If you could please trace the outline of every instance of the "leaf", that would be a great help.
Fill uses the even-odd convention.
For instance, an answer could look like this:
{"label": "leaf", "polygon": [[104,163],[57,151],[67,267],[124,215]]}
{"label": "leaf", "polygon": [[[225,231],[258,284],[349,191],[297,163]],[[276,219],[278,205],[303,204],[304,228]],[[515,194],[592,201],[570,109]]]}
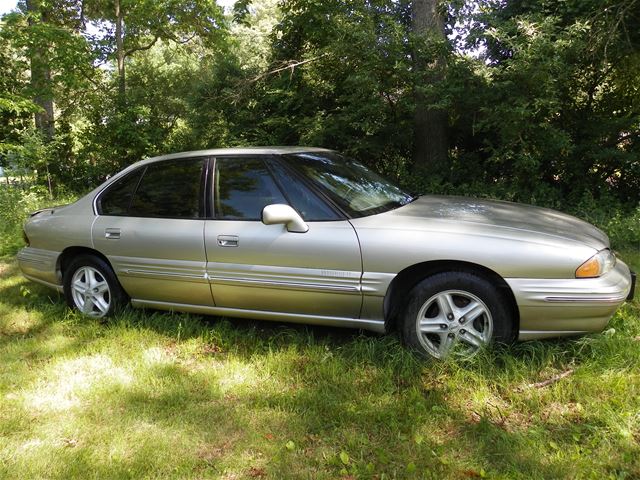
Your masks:
{"label": "leaf", "polygon": [[293,451],[296,447],[295,443],[291,440],[287,442],[286,445],[285,445],[288,450]]}
{"label": "leaf", "polygon": [[407,465],[407,473],[413,473],[415,472],[417,468],[415,463],[411,462]]}
{"label": "leaf", "polygon": [[552,441],[549,441],[549,446],[555,450],[558,450],[559,448],[559,447],[556,442]]}
{"label": "leaf", "polygon": [[424,439],[423,435],[417,434],[414,436],[414,440],[417,445],[421,445],[423,443]]}
{"label": "leaf", "polygon": [[348,454],[346,452],[342,451],[339,456],[341,461],[344,465],[348,465],[350,463],[350,459]]}

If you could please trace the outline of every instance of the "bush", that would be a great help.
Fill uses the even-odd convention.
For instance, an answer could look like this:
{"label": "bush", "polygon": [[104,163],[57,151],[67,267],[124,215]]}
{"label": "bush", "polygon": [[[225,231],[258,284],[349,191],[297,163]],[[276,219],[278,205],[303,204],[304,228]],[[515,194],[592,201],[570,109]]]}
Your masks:
{"label": "bush", "polygon": [[22,233],[22,228],[25,221],[30,213],[38,209],[69,202],[74,199],[69,196],[54,198],[49,198],[45,188],[41,186],[32,186],[24,189],[14,186],[0,185],[0,256],[15,254],[24,244]]}
{"label": "bush", "polygon": [[617,211],[609,215],[603,212],[591,212],[587,219],[601,228],[609,235],[611,242],[612,248],[634,248],[640,251],[640,205],[633,212],[625,213]]}

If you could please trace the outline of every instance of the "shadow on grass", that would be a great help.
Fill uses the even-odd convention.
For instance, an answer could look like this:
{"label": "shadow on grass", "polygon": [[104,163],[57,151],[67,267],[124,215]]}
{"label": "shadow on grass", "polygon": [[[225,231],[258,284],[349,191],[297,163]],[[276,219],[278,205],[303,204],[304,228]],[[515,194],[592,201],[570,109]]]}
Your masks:
{"label": "shadow on grass", "polygon": [[[460,475],[459,469],[449,466],[457,460],[475,465],[490,465],[493,474],[511,476],[519,472],[526,478],[566,478],[571,472],[571,465],[551,464],[530,448],[526,432],[511,433],[487,422],[468,423],[468,413],[452,407],[442,391],[425,392],[418,384],[408,385],[398,392],[384,366],[366,375],[354,388],[348,366],[340,362],[348,381],[313,372],[322,365],[311,362],[296,366],[287,374],[272,372],[271,382],[288,387],[281,390],[266,388],[259,384],[239,389],[225,390],[223,377],[211,371],[195,371],[180,365],[154,365],[137,372],[139,379],[132,385],[113,384],[94,389],[81,406],[62,413],[62,417],[71,425],[96,425],[73,438],[77,443],[70,447],[60,446],[52,450],[46,467],[51,478],[72,478],[91,474],[100,478],[137,478],[151,476],[218,476],[230,471],[247,473],[250,467],[264,468],[270,478],[337,478],[343,469],[337,453],[348,450],[352,458],[349,467],[350,474],[364,476],[371,463],[375,472],[395,472],[398,478],[415,478],[405,471],[408,462],[414,463],[416,470],[437,478]],[[291,450],[285,446],[290,439],[296,442]],[[424,438],[419,444],[414,440],[423,431]],[[291,376],[300,379],[292,387]],[[74,429],[70,427],[65,435],[73,435]],[[379,396],[365,395],[375,391]]]}
{"label": "shadow on grass", "polygon": [[[579,358],[581,350],[572,339],[498,348],[478,360],[461,365],[422,363],[401,347],[395,338],[349,330],[238,319],[231,322],[215,317],[126,310],[107,323],[82,319],[66,310],[61,299],[52,305],[43,288],[29,286],[31,293],[24,297],[20,282],[0,288],[0,301],[12,309],[26,309],[33,317],[24,329],[0,336],[0,363],[16,368],[15,379],[22,377],[23,404],[15,400],[12,409],[18,419],[12,423],[0,416],[1,436],[25,439],[45,437],[56,428],[56,440],[42,448],[47,455],[31,457],[23,445],[0,469],[6,477],[39,476],[66,478],[91,476],[109,478],[173,477],[218,477],[231,471],[249,478],[263,471],[270,478],[334,478],[348,474],[366,478],[384,472],[397,478],[475,476],[480,465],[496,476],[530,478],[562,478],[572,475],[572,464],[545,456],[546,438],[555,434],[544,427],[508,429],[485,416],[474,416],[454,394],[456,386],[440,378],[462,378],[465,370],[484,379],[492,387],[526,363],[530,372],[553,363],[565,364]],[[61,332],[70,338],[59,345],[47,346],[47,337]],[[197,343],[194,353],[180,347]],[[343,451],[351,456],[347,463],[338,456]],[[115,360],[101,365],[111,354]]]}

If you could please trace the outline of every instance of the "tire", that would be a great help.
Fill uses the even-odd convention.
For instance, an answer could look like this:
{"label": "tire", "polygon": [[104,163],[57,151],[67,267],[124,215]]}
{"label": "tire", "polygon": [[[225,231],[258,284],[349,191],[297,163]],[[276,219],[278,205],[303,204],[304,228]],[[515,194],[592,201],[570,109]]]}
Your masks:
{"label": "tire", "polygon": [[70,308],[74,309],[91,318],[103,318],[112,316],[117,310],[126,304],[126,296],[112,269],[104,260],[95,256],[85,254],[80,255],[71,262],[64,272],[63,282],[65,299]]}
{"label": "tire", "polygon": [[444,359],[450,357],[469,358],[492,342],[511,342],[514,337],[514,324],[510,314],[511,309],[508,298],[497,289],[495,285],[484,278],[467,272],[443,272],[426,278],[416,285],[409,294],[408,303],[403,315],[401,332],[404,343],[410,348],[426,358]]}

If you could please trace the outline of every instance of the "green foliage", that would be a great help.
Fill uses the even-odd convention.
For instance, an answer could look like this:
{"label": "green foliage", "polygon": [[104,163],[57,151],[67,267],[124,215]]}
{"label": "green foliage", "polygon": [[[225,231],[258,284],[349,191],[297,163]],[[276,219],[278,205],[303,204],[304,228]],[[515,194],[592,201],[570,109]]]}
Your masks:
{"label": "green foliage", "polygon": [[305,0],[284,3],[281,22],[276,26],[271,71],[283,65],[308,62],[270,75],[264,79],[265,102],[257,101],[258,107],[263,106],[257,117],[264,119],[260,127],[286,143],[330,146],[356,157],[373,166],[382,166],[400,158],[409,156],[412,134],[412,105],[409,48],[407,41],[408,18],[402,5],[391,2],[367,2],[361,1],[316,3]]}
{"label": "green foliage", "polygon": [[[120,96],[114,34],[114,4],[95,1],[84,2],[48,0],[40,3],[42,16],[20,11],[4,17],[0,34],[0,164],[35,170],[34,179],[57,194],[64,190],[83,191],[123,167],[144,157],[175,151],[239,145],[305,144],[339,149],[418,192],[464,194],[526,202],[564,210],[590,220],[611,232],[615,244],[636,246],[640,174],[640,90],[640,18],[632,0],[537,2],[453,1],[446,5],[450,46],[411,35],[411,2],[377,1],[254,0],[238,2],[234,11],[223,17],[218,6],[208,0],[191,3],[122,1],[127,79],[125,97]],[[416,91],[449,115],[449,164],[428,176],[412,175],[413,128]],[[51,141],[33,132],[34,99],[41,94],[53,95],[56,107],[56,134]],[[35,92],[29,80],[29,60],[37,47],[50,53],[51,82],[47,91]],[[444,81],[430,83],[414,73],[416,54],[424,63],[445,55]],[[82,19],[94,22],[91,34]]]}
{"label": "green foliage", "polygon": [[[512,191],[522,196],[545,198],[552,202],[559,200],[566,205],[577,205],[586,194],[597,199],[615,197],[633,207],[639,196],[638,183],[640,114],[637,91],[629,90],[628,85],[638,81],[638,49],[624,34],[626,22],[638,24],[637,15],[611,8],[623,17],[602,24],[601,4],[580,3],[581,8],[564,10],[571,2],[552,8],[550,3],[538,8],[519,8],[517,4],[491,9],[481,19],[491,23],[491,28],[483,28],[482,35],[488,46],[487,54],[469,72],[453,69],[449,84],[442,87],[446,91],[452,85],[468,82],[470,72],[479,79],[467,97],[455,93],[454,98],[463,99],[458,111],[464,130],[458,134],[460,157],[475,165],[484,164],[484,171],[477,172],[486,183],[505,182],[513,184]],[[471,136],[475,143],[466,144]]]}
{"label": "green foliage", "polygon": [[21,234],[22,230],[22,225],[29,211],[35,210],[38,198],[35,194],[24,195],[18,190],[3,185],[0,189],[0,255],[5,255],[14,253],[24,245]]}
{"label": "green foliage", "polygon": [[26,67],[25,60],[21,58],[19,49],[15,46],[13,41],[4,27],[0,32],[0,166],[7,167],[10,153],[19,148],[22,142],[21,136],[29,126],[32,114],[38,111],[38,107],[29,97],[25,91],[26,85],[26,80],[20,77]]}
{"label": "green foliage", "polygon": [[616,201],[611,202],[607,205],[603,205],[599,202],[592,201],[584,201],[578,208],[574,208],[571,213],[582,218],[599,227],[609,235],[613,249],[619,249],[624,248],[631,249],[635,248],[640,253],[640,205],[636,209],[622,210]]}
{"label": "green foliage", "polygon": [[[189,2],[178,2],[171,0],[119,0],[118,5],[124,18],[123,46],[128,55],[148,49],[157,39],[167,41],[186,42],[196,37],[214,46],[222,32],[224,21],[221,10],[214,0],[193,0]],[[110,34],[95,40],[100,52],[108,58],[113,58],[117,48],[114,33],[116,18],[115,2],[105,2],[98,0],[88,0],[83,3],[84,13],[88,19],[96,22]]]}
{"label": "green foliage", "polygon": [[0,256],[12,254],[16,253],[18,249],[25,245],[22,236],[22,227],[29,213],[40,207],[43,203],[43,192],[38,188],[31,189],[25,192],[18,188],[11,187],[4,185],[0,185]]}

